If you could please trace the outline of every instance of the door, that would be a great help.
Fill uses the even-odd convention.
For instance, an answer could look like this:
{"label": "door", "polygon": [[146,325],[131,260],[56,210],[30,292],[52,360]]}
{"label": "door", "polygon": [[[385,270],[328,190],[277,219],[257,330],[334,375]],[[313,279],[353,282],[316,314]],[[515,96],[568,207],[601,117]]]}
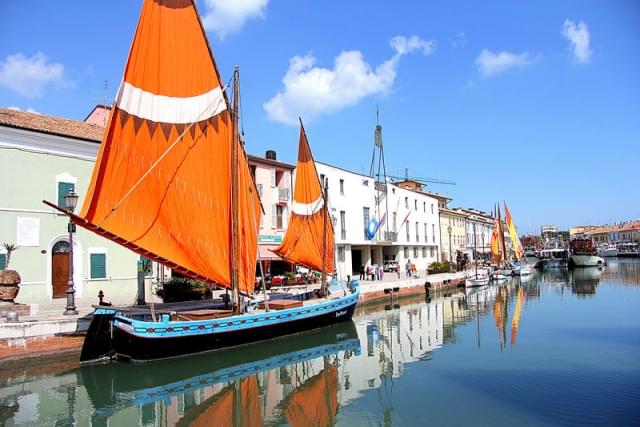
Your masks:
{"label": "door", "polygon": [[62,298],[66,297],[66,292],[68,284],[69,272],[70,247],[68,242],[64,241],[59,241],[54,246],[52,250],[52,288],[53,298]]}

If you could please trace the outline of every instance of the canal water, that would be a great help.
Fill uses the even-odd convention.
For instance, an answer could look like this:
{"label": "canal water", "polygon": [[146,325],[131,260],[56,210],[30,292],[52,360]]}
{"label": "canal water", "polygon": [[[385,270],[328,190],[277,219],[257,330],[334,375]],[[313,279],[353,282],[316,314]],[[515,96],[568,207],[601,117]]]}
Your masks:
{"label": "canal water", "polygon": [[510,425],[640,425],[640,261],[613,259],[606,268],[539,272],[527,281],[515,279],[500,286],[397,300],[391,298],[381,304],[358,307],[353,322],[278,340],[200,356],[143,365],[115,363],[80,368],[74,359],[0,368],[0,425],[12,426],[77,425],[111,426],[312,425],[368,426],[373,425]]}

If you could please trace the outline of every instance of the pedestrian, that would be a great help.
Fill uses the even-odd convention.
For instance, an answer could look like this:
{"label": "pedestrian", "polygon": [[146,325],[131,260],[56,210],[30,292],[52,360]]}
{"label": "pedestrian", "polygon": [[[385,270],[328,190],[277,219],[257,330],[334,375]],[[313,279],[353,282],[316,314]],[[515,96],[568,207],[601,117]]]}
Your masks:
{"label": "pedestrian", "polygon": [[409,278],[410,278],[411,270],[411,260],[409,259],[406,264],[405,269],[406,267],[406,277]]}
{"label": "pedestrian", "polygon": [[401,278],[401,274],[399,264],[398,264],[396,268],[396,272],[399,280]]}
{"label": "pedestrian", "polygon": [[384,270],[382,266],[380,266],[379,269],[379,274],[380,280],[383,280],[384,272]]}
{"label": "pedestrian", "polygon": [[365,269],[364,265],[361,265],[360,272],[360,280],[364,280],[365,278]]}

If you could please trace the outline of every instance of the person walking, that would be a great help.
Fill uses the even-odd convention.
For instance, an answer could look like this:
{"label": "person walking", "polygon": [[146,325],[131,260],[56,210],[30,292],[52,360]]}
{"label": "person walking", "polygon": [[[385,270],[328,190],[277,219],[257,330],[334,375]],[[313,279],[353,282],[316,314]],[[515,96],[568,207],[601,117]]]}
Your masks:
{"label": "person walking", "polygon": [[381,265],[379,268],[379,274],[380,280],[383,280],[384,273],[384,269]]}
{"label": "person walking", "polygon": [[409,259],[406,264],[405,269],[406,267],[406,278],[410,278],[411,270],[411,260]]}
{"label": "person walking", "polygon": [[365,269],[364,265],[361,265],[360,272],[360,280],[364,280],[365,278]]}

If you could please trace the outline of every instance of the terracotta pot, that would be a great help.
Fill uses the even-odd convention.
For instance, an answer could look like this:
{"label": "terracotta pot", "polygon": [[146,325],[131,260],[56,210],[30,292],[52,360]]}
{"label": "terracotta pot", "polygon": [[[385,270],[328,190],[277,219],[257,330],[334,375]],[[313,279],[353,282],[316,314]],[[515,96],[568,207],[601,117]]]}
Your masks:
{"label": "terracotta pot", "polygon": [[0,301],[13,302],[17,296],[19,291],[19,283],[21,282],[21,278],[17,271],[13,270],[0,270]]}

